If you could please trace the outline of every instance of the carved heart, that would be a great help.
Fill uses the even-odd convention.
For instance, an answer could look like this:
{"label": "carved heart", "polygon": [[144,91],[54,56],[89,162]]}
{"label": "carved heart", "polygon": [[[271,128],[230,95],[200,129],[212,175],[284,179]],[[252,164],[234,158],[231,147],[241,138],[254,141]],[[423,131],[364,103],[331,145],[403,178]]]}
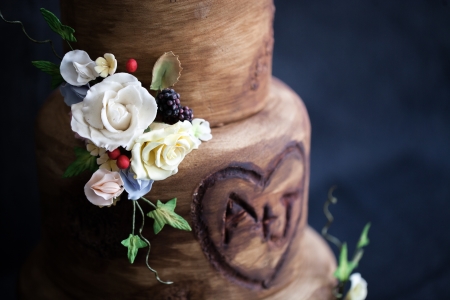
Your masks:
{"label": "carved heart", "polygon": [[287,147],[281,154],[274,158],[265,171],[250,163],[243,164],[236,163],[211,175],[201,182],[194,195],[192,210],[194,221],[195,234],[200,242],[204,253],[214,267],[232,281],[250,288],[269,288],[278,273],[285,263],[285,259],[302,213],[306,168],[305,154],[301,145],[296,144]]}

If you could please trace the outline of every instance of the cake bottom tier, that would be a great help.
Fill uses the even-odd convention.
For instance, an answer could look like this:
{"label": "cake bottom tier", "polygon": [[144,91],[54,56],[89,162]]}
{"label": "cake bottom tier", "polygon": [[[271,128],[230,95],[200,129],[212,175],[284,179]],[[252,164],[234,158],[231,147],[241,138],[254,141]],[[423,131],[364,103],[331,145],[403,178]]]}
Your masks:
{"label": "cake bottom tier", "polygon": [[[100,208],[87,201],[82,188],[91,176],[88,172],[75,178],[62,178],[65,169],[74,159],[73,148],[84,144],[75,138],[70,128],[69,110],[58,91],[52,94],[40,112],[36,128],[36,146],[42,214],[42,241],[21,272],[20,292],[24,299],[52,298],[86,299],[267,299],[329,299],[334,281],[332,277],[335,262],[327,246],[307,226],[310,137],[310,124],[306,110],[300,98],[280,81],[273,79],[268,105],[261,111],[249,118],[212,130],[213,138],[189,154],[180,165],[178,173],[163,181],[155,182],[147,198],[152,201],[178,198],[176,212],[187,220],[192,228],[192,232],[180,231],[166,225],[158,235],[153,234],[152,219],[138,213],[136,217],[136,231],[145,219],[143,235],[149,239],[151,246],[149,265],[158,271],[161,279],[175,282],[171,285],[160,284],[147,267],[145,259],[148,248],[141,248],[133,264],[127,261],[127,249],[120,243],[132,233],[133,203],[124,197],[113,206]],[[151,208],[143,201],[142,206],[146,214]]]}
{"label": "cake bottom tier", "polygon": [[[205,295],[195,287],[183,284],[181,288],[175,283],[173,287],[168,286],[156,293],[151,289],[134,294],[130,294],[128,298],[118,295],[100,295],[97,290],[87,294],[68,294],[64,286],[59,285],[58,280],[53,280],[49,267],[45,262],[45,248],[40,243],[28,258],[22,268],[19,280],[19,293],[20,299],[107,299],[222,299],[256,299],[247,294],[239,293],[228,295]],[[332,253],[321,237],[312,229],[307,227],[300,242],[299,249],[295,270],[291,275],[295,279],[277,293],[260,299],[275,300],[326,300],[333,299],[332,290],[335,283],[332,274],[336,267]],[[99,289],[106,289],[111,285],[121,284],[107,281]],[[64,285],[71,285],[69,281]],[[153,278],[146,278],[147,281]]]}

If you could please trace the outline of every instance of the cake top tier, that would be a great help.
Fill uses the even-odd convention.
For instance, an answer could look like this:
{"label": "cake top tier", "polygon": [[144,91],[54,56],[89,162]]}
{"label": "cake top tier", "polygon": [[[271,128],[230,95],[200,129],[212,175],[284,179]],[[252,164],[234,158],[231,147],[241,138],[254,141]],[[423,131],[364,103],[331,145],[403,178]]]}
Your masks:
{"label": "cake top tier", "polygon": [[61,6],[63,23],[73,27],[78,41],[73,47],[87,51],[93,59],[107,53],[114,54],[118,62],[117,72],[126,71],[125,64],[132,57],[138,62],[138,69],[134,74],[142,83],[144,87],[149,88],[151,82],[153,65],[163,53],[172,51],[179,56],[183,69],[179,82],[173,87],[181,96],[182,103],[193,109],[195,117],[207,119],[214,126],[218,126],[248,117],[262,109],[265,105],[269,90],[271,72],[273,41],[273,31],[272,27],[274,10],[273,0],[244,1],[239,0],[98,0],[63,0]]}

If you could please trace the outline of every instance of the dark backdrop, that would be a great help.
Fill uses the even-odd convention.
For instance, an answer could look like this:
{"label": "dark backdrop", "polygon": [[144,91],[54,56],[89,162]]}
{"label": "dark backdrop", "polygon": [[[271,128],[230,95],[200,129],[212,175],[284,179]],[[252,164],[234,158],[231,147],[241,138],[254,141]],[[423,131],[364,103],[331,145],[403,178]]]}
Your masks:
{"label": "dark backdrop", "polygon": [[[330,232],[349,242],[352,249],[364,224],[371,220],[370,244],[357,270],[368,280],[369,299],[450,299],[450,234],[448,230],[450,213],[450,73],[450,6],[445,0],[384,1],[330,0],[322,1],[276,0],[274,75],[288,83],[303,99],[309,111],[313,130],[312,143],[309,223],[319,231],[325,222],[322,209],[329,186],[337,184],[338,205],[331,208],[336,220]],[[40,215],[37,188],[33,130],[36,114],[50,90],[50,78],[33,67],[30,60],[54,60],[49,46],[32,44],[23,36],[19,26],[0,22],[1,64],[0,99],[2,190],[0,204],[0,226],[2,254],[0,262],[0,284],[2,299],[13,299],[19,267],[39,239]],[[58,39],[42,20],[39,11],[40,6],[58,12],[58,2],[47,0],[1,0],[0,8],[7,19],[23,21],[30,35],[38,39]]]}

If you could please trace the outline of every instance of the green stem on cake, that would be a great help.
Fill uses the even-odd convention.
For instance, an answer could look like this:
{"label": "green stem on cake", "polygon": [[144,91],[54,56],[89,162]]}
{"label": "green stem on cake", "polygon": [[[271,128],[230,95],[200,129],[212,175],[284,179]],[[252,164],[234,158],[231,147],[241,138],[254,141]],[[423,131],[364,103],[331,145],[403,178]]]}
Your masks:
{"label": "green stem on cake", "polygon": [[5,19],[0,10],[0,15],[1,19],[7,23],[14,24],[20,24],[22,28],[22,30],[28,39],[35,43],[41,44],[46,43],[50,43],[51,46],[54,54],[55,54],[55,56],[62,60],[62,59],[57,53],[51,40],[47,40],[39,41],[32,38],[28,35],[22,22],[20,21],[9,21]]}
{"label": "green stem on cake", "polygon": [[[141,207],[137,201],[133,201],[140,211],[142,216],[142,222],[141,226],[139,230],[139,234],[140,238],[146,242],[148,246],[148,251],[146,257],[146,264],[149,270],[153,272],[154,273],[156,278],[160,283],[167,284],[171,284],[174,282],[168,281],[168,282],[161,280],[159,276],[157,271],[150,267],[150,266],[148,262],[151,249],[151,245],[149,241],[142,235],[142,231],[144,226],[145,216],[143,211]],[[142,197],[145,201],[146,200],[151,203],[151,202],[146,199]]]}
{"label": "green stem on cake", "polygon": [[149,204],[155,209],[157,209],[157,207],[149,200],[143,197],[140,198]]}
{"label": "green stem on cake", "polygon": [[73,51],[73,49],[70,43],[69,42],[68,40],[67,43],[71,50]]}
{"label": "green stem on cake", "polygon": [[328,233],[328,230],[335,219],[329,210],[329,205],[332,204],[336,204],[337,202],[337,198],[335,198],[332,194],[336,186],[332,186],[334,187],[331,187],[328,193],[328,198],[324,205],[324,213],[328,221],[326,225],[323,228],[321,233],[324,238],[335,245],[340,250],[342,246],[342,245],[341,241],[337,238],[333,236]]}
{"label": "green stem on cake", "polygon": [[134,237],[135,229],[135,223],[136,207],[136,201],[132,201],[133,203],[133,221],[132,230],[132,234]]}

